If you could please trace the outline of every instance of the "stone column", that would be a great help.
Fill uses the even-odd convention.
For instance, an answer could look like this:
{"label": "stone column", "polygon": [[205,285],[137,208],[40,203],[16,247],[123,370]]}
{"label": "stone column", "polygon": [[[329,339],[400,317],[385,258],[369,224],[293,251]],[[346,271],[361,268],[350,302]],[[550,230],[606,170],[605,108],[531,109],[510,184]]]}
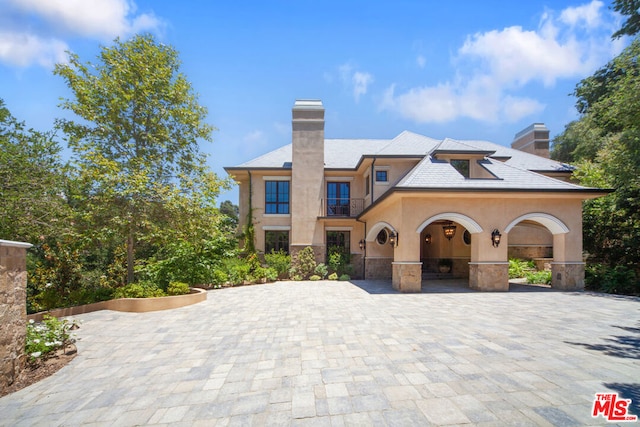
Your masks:
{"label": "stone column", "polygon": [[27,281],[26,264],[26,249],[32,246],[30,244],[0,240],[0,322],[1,326],[0,331],[0,390],[12,384],[24,367],[26,358],[25,354],[26,332],[26,285]]}
{"label": "stone column", "polygon": [[573,291],[584,290],[585,262],[551,262],[552,280],[552,288],[562,290]]}
{"label": "stone column", "polygon": [[392,285],[395,290],[408,293],[413,292],[421,292],[422,272],[422,262],[417,262],[408,261],[406,262],[392,262]]}
{"label": "stone column", "polygon": [[509,291],[508,262],[469,262],[469,287],[476,290],[483,291]]}

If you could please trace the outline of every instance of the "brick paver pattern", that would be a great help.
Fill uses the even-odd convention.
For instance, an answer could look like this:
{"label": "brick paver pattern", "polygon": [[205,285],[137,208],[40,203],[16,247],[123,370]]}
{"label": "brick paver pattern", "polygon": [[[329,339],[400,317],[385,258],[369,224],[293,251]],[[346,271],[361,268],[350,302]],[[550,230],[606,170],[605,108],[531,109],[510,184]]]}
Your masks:
{"label": "brick paver pattern", "polygon": [[[579,292],[520,292],[498,293],[456,292],[456,288],[419,294],[398,294],[385,282],[285,282],[210,291],[206,302],[175,310],[139,314],[104,311],[76,316],[83,323],[77,332],[79,355],[58,373],[19,392],[0,398],[0,426],[64,425],[121,426],[138,425],[273,425],[332,426],[355,425],[405,426],[424,425],[560,425],[564,426],[607,425],[605,419],[590,417],[595,393],[613,391],[634,399],[640,397],[640,299]],[[633,401],[630,411],[638,415],[639,402]]]}

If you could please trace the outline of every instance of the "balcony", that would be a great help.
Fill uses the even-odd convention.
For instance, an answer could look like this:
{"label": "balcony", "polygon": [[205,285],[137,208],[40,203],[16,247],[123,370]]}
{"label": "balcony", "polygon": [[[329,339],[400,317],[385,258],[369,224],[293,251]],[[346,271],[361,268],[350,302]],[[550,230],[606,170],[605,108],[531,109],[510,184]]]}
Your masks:
{"label": "balcony", "polygon": [[322,216],[331,217],[357,217],[364,209],[364,199],[356,199],[352,198],[346,199],[338,198],[322,199]]}

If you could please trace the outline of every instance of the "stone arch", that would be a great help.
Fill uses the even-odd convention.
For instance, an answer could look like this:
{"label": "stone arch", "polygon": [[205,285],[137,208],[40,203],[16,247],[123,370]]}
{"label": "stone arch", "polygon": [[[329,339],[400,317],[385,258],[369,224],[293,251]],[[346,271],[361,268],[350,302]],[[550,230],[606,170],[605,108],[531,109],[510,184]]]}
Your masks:
{"label": "stone arch", "polygon": [[368,233],[367,234],[365,240],[369,242],[374,241],[380,231],[385,228],[386,228],[397,234],[397,230],[392,226],[386,222],[382,221],[381,221],[372,226]]}
{"label": "stone arch", "polygon": [[537,222],[545,226],[553,235],[569,233],[569,228],[558,218],[552,215],[544,213],[530,213],[521,216],[513,220],[505,229],[505,233],[509,233],[516,225],[523,221],[527,220]]}
{"label": "stone arch", "polygon": [[456,222],[462,225],[472,234],[479,233],[483,231],[482,227],[473,219],[465,215],[459,213],[449,212],[438,214],[429,218],[419,225],[416,231],[419,235],[425,227],[434,222],[440,220],[448,220]]}

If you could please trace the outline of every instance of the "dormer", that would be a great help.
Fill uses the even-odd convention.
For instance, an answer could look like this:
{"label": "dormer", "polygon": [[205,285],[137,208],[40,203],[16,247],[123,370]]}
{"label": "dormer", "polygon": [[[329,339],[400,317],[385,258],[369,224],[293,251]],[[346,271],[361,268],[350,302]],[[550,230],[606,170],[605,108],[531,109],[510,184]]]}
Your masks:
{"label": "dormer", "polygon": [[496,153],[495,151],[474,149],[466,144],[447,138],[430,154],[434,159],[448,162],[460,174],[467,179],[497,179],[497,177],[488,171],[483,165],[490,161],[486,158]]}

